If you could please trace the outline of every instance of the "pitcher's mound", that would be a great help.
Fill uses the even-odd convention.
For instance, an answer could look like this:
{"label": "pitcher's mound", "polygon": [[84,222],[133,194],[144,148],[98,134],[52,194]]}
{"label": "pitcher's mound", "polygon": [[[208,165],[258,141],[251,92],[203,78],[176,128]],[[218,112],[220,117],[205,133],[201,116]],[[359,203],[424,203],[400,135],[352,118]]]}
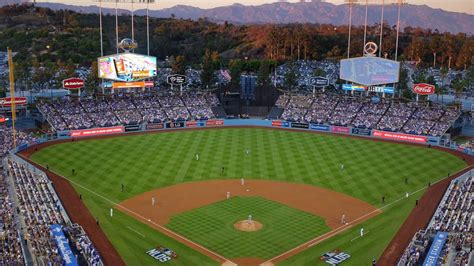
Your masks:
{"label": "pitcher's mound", "polygon": [[263,226],[262,224],[258,222],[253,220],[251,221],[245,220],[241,220],[243,221],[239,221],[234,224],[234,228],[241,231],[250,232],[256,231],[260,230]]}

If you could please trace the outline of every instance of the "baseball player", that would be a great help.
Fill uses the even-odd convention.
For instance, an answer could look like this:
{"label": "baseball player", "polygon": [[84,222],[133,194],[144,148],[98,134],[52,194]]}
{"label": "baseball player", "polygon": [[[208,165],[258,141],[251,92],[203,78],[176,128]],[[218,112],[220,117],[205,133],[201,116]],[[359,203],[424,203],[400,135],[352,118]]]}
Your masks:
{"label": "baseball player", "polygon": [[229,191],[226,193],[226,198],[229,199],[231,194]]}

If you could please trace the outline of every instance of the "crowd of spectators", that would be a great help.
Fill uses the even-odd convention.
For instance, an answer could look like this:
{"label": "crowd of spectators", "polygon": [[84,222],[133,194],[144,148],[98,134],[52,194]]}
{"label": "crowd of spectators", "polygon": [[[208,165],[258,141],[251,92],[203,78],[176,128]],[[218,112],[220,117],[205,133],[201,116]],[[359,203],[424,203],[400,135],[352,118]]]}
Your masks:
{"label": "crowd of spectators", "polygon": [[48,186],[49,180],[44,176],[35,176],[21,165],[11,161],[9,163],[9,172],[13,179],[16,190],[16,197],[18,200],[18,209],[20,214],[23,218],[24,222],[25,239],[36,260],[40,264],[49,264],[47,263],[57,264],[62,263],[62,260],[54,240],[50,234],[50,230],[49,226],[52,224],[62,224],[66,222],[59,210],[58,201],[52,193]]}
{"label": "crowd of spectators", "polygon": [[411,102],[407,103],[378,99],[355,97],[348,95],[325,93],[306,96],[285,94],[280,96],[276,102],[276,106],[284,109],[280,118],[288,121],[324,124],[339,126],[348,126],[397,132],[402,132],[412,134],[438,136],[443,135],[460,115],[460,111],[440,106],[428,106]]}
{"label": "crowd of spectators", "polygon": [[212,94],[204,94],[186,93],[182,95],[171,93],[163,94],[147,93],[138,93],[136,94],[130,94],[102,96],[89,97],[85,98],[69,97],[52,101],[44,100],[38,102],[37,107],[54,129],[59,130],[72,130],[96,127],[104,127],[113,126],[121,124],[128,125],[133,125],[140,124],[144,122],[150,123],[154,123],[166,121],[201,120],[211,119],[215,117],[212,108],[220,104],[216,95]]}
{"label": "crowd of spectators", "polygon": [[433,238],[437,232],[444,232],[448,234],[448,238],[441,252],[440,257],[441,265],[472,265],[474,262],[474,254],[472,249],[474,244],[474,178],[471,175],[462,181],[453,181],[450,185],[441,203],[438,207],[427,229],[417,232],[401,258],[399,265],[417,265],[422,263],[428,251]]}
{"label": "crowd of spectators", "polygon": [[[51,233],[50,225],[59,224],[67,231],[69,221],[55,192],[49,179],[42,173],[36,173],[28,169],[23,165],[12,160],[8,160],[8,172],[13,181],[17,203],[17,212],[21,217],[21,229],[24,235],[22,240],[18,235],[18,241],[24,241],[31,253],[34,263],[40,265],[60,265],[64,264],[57,245]],[[68,242],[74,244],[88,265],[98,266],[103,264],[97,251],[84,233],[82,238],[74,238],[69,234],[70,238]]]}
{"label": "crowd of spectators", "polygon": [[6,178],[0,168],[0,237],[0,265],[25,265],[24,258],[21,246],[21,240],[17,228],[17,222],[15,219],[15,210],[13,204],[12,199],[8,190],[8,186]]}
{"label": "crowd of spectators", "polygon": [[78,224],[73,224],[70,226],[65,226],[64,230],[67,236],[71,239],[74,244],[74,248],[87,260],[88,265],[93,266],[99,266],[104,265],[97,251],[92,242],[88,237],[83,228]]}
{"label": "crowd of spectators", "polygon": [[[339,77],[339,63],[323,60],[324,61],[306,60],[298,60],[293,63],[293,70],[297,75],[297,83],[299,88],[305,88],[312,89],[314,78],[317,74],[328,78],[330,84],[335,84]],[[276,83],[278,85],[284,85],[285,75],[291,71],[291,67],[289,63],[277,66],[277,73],[276,77],[272,75],[272,83]],[[319,68],[319,73],[316,72]]]}
{"label": "crowd of spectators", "polygon": [[[13,148],[14,145],[13,140],[13,131],[12,127],[6,124],[0,124],[0,159]],[[16,142],[17,146],[20,146],[24,144],[31,144],[37,142],[37,138],[32,135],[19,130],[17,130],[16,133]]]}

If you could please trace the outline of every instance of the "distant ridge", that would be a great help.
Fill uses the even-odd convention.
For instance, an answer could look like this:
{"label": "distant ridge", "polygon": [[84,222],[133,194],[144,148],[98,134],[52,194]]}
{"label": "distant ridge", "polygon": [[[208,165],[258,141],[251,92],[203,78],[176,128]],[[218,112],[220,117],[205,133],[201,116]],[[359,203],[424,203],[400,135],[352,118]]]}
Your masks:
{"label": "distant ridge", "polygon": [[[173,14],[176,18],[193,19],[205,18],[214,22],[222,22],[226,21],[239,24],[256,24],[271,23],[276,24],[297,23],[320,23],[338,25],[344,25],[348,23],[348,7],[343,5],[336,5],[324,2],[313,2],[309,3],[274,3],[255,6],[247,6],[239,4],[208,9],[203,9],[184,5],[180,5],[160,10],[150,10],[150,16],[169,19]],[[402,7],[401,20],[401,28],[408,26],[434,29],[443,32],[474,34],[474,15],[446,11],[441,9],[435,9],[425,5],[406,5]],[[54,9],[67,9],[85,13],[98,13],[98,6],[75,6],[56,3],[39,3],[38,5]],[[397,16],[397,5],[385,6],[384,20],[391,25],[395,25]],[[365,6],[360,6],[353,9],[353,25],[362,25],[364,20]],[[369,24],[380,23],[380,6],[371,6],[369,10]],[[8,4],[25,1],[13,0],[3,0]],[[104,9],[104,13],[114,13],[114,9]],[[138,10],[135,14],[145,15],[145,10]],[[120,10],[120,13],[130,13],[126,10]]]}

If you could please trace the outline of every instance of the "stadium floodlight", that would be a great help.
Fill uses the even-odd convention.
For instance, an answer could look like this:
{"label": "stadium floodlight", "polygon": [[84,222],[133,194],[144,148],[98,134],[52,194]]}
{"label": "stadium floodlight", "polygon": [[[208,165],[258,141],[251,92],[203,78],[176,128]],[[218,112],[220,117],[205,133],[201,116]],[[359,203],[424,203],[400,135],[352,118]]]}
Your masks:
{"label": "stadium floodlight", "polygon": [[101,45],[101,56],[103,56],[102,35],[102,3],[115,3],[115,9],[116,31],[116,52],[119,53],[118,46],[119,41],[118,32],[118,4],[131,4],[131,10],[132,22],[131,26],[132,30],[132,40],[136,40],[134,38],[134,4],[146,4],[146,8],[147,42],[147,56],[150,52],[149,45],[149,4],[155,3],[155,0],[94,0],[95,2],[99,2],[100,16],[100,23]]}
{"label": "stadium floodlight", "polygon": [[352,7],[355,5],[365,5],[365,11],[364,34],[364,45],[366,42],[367,30],[368,5],[377,6],[381,5],[382,8],[381,13],[380,33],[379,42],[379,48],[380,46],[379,55],[380,58],[382,54],[382,48],[383,29],[384,9],[385,5],[397,5],[398,7],[397,26],[396,24],[397,32],[396,37],[395,60],[397,60],[398,56],[398,52],[400,25],[400,14],[401,6],[408,4],[408,0],[344,0],[344,4],[349,5],[349,24],[348,48],[347,52],[348,56],[346,57],[350,58],[351,31],[352,21]]}

